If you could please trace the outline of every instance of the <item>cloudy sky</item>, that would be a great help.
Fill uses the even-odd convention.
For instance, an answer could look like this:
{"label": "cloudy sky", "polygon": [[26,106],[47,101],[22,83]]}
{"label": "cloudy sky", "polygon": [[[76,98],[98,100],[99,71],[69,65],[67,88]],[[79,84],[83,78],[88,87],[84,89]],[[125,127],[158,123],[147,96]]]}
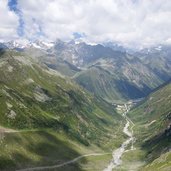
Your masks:
{"label": "cloudy sky", "polygon": [[120,42],[127,46],[134,47],[149,46],[157,44],[171,43],[171,0],[0,0],[0,40],[25,39],[33,40],[38,39],[44,39],[50,41],[52,41],[58,38],[63,40],[78,39],[82,39],[88,42],[95,43],[99,43],[109,41]]}

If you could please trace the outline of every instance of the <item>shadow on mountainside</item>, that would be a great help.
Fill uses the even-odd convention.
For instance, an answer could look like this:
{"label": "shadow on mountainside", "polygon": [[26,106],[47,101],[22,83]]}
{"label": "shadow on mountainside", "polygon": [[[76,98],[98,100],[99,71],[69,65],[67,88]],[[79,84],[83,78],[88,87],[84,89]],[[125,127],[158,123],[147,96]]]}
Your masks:
{"label": "shadow on mountainside", "polygon": [[[10,133],[6,134],[4,138],[1,142],[0,151],[1,151],[0,162],[0,170],[3,171],[13,171],[18,169],[29,168],[40,166],[48,166],[60,164],[64,163],[77,157],[81,155],[72,148],[67,140],[60,139],[56,136],[54,132],[42,131],[25,131],[27,132]],[[75,163],[70,165],[61,167],[61,168],[55,170],[59,170],[62,169],[71,171],[74,170],[81,171],[81,169],[79,165]],[[85,158],[82,158],[82,161],[86,162]],[[56,169],[52,169],[50,170],[54,170]]]}
{"label": "shadow on mountainside", "polygon": [[146,150],[147,152],[147,161],[150,162],[159,157],[160,157],[161,154],[167,152],[171,146],[170,142],[171,136],[167,136],[164,131],[159,134],[154,136],[150,139],[145,142],[142,146],[142,148]]}

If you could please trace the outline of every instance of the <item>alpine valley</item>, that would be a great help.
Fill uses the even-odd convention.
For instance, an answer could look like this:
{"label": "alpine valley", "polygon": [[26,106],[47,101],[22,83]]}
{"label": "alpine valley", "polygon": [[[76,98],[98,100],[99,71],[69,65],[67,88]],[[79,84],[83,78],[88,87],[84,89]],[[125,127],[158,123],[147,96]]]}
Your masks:
{"label": "alpine valley", "polygon": [[84,42],[71,41],[67,42],[58,39],[54,42],[47,42],[38,40],[24,44],[17,41],[4,42],[0,43],[0,159],[0,170],[5,171],[11,171],[18,170],[22,171],[43,170],[76,171],[90,171],[99,170],[112,171],[112,169],[118,171],[167,171],[171,170],[171,54],[171,45],[159,45],[139,50],[131,50],[111,42],[105,42],[102,44],[88,44]]}

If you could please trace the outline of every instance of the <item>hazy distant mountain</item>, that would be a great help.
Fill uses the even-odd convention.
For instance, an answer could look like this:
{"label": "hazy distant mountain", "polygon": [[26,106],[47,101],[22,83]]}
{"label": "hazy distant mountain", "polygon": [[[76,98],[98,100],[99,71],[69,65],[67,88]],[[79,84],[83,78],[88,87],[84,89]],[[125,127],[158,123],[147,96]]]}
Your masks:
{"label": "hazy distant mountain", "polygon": [[113,49],[115,51],[126,52],[127,50],[128,49],[123,47],[123,46],[116,44],[118,43],[110,42],[106,42],[102,44],[106,47],[109,47]]}
{"label": "hazy distant mountain", "polygon": [[149,48],[147,48],[135,53],[134,55],[141,59],[141,61],[157,75],[163,80],[166,81],[170,78],[171,74],[171,46],[169,45],[160,45],[155,47]]}
{"label": "hazy distant mountain", "polygon": [[129,54],[123,47],[113,43],[108,43],[104,45],[96,44],[98,45],[93,45],[87,44],[83,42],[78,43],[73,40],[69,42],[64,42],[58,39],[54,42],[48,43],[42,41],[38,41],[30,42],[24,46],[18,43],[14,42],[9,42],[4,45],[11,49],[16,49],[20,47],[26,55],[30,55],[37,60],[45,64],[49,67],[58,71],[62,74],[71,77],[78,83],[91,92],[109,101],[121,101],[131,99],[140,98],[145,96],[152,91],[157,87],[166,81],[171,77],[171,61],[170,57],[171,51],[169,46],[159,46],[139,51],[132,54]]}

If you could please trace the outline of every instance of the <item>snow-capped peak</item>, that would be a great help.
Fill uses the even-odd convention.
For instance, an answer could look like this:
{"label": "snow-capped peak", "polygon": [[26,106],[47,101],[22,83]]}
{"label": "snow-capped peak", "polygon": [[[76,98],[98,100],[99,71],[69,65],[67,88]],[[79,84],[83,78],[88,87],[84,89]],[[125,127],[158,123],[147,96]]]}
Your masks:
{"label": "snow-capped peak", "polygon": [[7,47],[11,49],[16,48],[17,48],[21,45],[19,43],[13,40],[5,43],[4,43]]}
{"label": "snow-capped peak", "polygon": [[23,49],[29,48],[33,48],[45,50],[49,49],[54,46],[54,43],[52,42],[46,42],[37,40],[33,42],[26,40],[22,40],[18,39],[20,40],[14,40],[7,42],[3,42],[4,45],[10,49],[14,49],[18,48]]}
{"label": "snow-capped peak", "polygon": [[52,42],[42,42],[43,44],[49,48],[53,47],[54,45],[54,43]]}
{"label": "snow-capped peak", "polygon": [[162,46],[161,45],[157,47],[155,47],[156,50],[161,51],[162,50]]}
{"label": "snow-capped peak", "polygon": [[37,40],[35,41],[30,43],[30,46],[36,48],[46,50],[54,46],[54,43],[52,42],[46,42]]}

